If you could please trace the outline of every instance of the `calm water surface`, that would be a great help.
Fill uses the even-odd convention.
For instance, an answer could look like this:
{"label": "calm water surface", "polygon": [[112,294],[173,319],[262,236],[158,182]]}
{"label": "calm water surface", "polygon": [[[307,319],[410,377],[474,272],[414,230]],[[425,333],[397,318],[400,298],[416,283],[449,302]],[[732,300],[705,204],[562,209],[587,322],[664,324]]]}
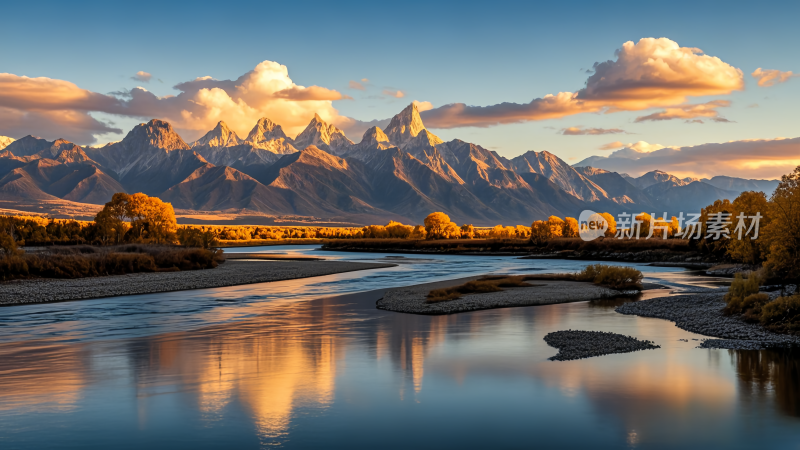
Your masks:
{"label": "calm water surface", "polygon": [[[700,336],[680,330],[667,321],[615,314],[616,300],[485,311],[434,317],[397,314],[375,309],[376,290],[492,272],[517,273],[577,270],[587,262],[490,257],[333,253],[297,246],[239,250],[318,254],[334,259],[404,261],[397,267],[298,280],[224,288],[39,305],[0,308],[0,448],[313,448],[477,448],[800,448],[800,354],[788,351],[733,351],[696,349]],[[548,332],[566,329],[612,331],[655,341],[662,349],[564,362],[546,360],[557,352],[541,340]],[[694,285],[712,287],[720,282],[678,269],[641,266],[646,278],[679,290]]]}

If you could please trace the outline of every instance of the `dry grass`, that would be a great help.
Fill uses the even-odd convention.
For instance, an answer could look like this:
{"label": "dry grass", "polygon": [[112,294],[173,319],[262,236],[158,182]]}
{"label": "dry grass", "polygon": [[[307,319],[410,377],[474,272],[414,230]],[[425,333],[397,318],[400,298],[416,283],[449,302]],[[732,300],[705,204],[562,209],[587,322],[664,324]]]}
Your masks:
{"label": "dry grass", "polygon": [[463,295],[481,293],[496,292],[508,287],[529,287],[542,285],[526,283],[532,280],[565,281],[587,281],[602,286],[618,290],[641,290],[642,273],[638,270],[630,267],[614,266],[599,264],[586,266],[582,271],[575,273],[540,274],[528,275],[506,276],[488,276],[457,286],[432,290],[427,296],[426,303],[433,303],[458,299]]}
{"label": "dry grass", "polygon": [[763,305],[760,320],[762,324],[771,331],[778,333],[784,333],[800,335],[800,295],[791,295],[793,296],[780,297],[773,301]]}
{"label": "dry grass", "polygon": [[446,288],[431,290],[427,296],[426,303],[434,303],[458,299],[463,295],[470,294],[496,292],[502,291],[502,288],[517,287],[531,287],[536,285],[525,282],[530,276],[489,276],[460,285]]}
{"label": "dry grass", "polygon": [[602,264],[587,265],[582,271],[575,274],[576,281],[588,281],[598,285],[607,287],[618,290],[642,290],[641,282],[643,278],[642,273],[638,270],[631,267],[621,266],[614,266]]}
{"label": "dry grass", "polygon": [[0,258],[0,276],[4,280],[24,278],[78,278],[109,275],[118,275],[143,272],[190,270],[213,268],[223,261],[222,252],[193,248],[140,245],[124,245],[112,247],[74,246],[70,247],[56,247],[45,253],[11,255]]}

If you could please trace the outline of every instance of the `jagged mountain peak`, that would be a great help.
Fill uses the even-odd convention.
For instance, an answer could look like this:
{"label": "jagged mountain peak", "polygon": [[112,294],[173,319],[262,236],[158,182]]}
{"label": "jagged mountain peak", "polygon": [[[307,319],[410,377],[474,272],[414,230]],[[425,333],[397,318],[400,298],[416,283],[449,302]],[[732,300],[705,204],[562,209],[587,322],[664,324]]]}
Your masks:
{"label": "jagged mountain peak", "polygon": [[404,144],[426,130],[421,118],[417,107],[415,103],[411,103],[398,114],[393,117],[384,131],[392,143],[399,146]]}
{"label": "jagged mountain peak", "polygon": [[265,117],[261,117],[248,135],[245,141],[254,144],[279,139],[283,139],[290,140],[283,131],[280,125]]}
{"label": "jagged mountain peak", "polygon": [[201,146],[220,147],[227,147],[241,144],[242,141],[235,132],[230,129],[224,121],[219,121],[215,127],[201,138],[190,145],[193,147]]}
{"label": "jagged mountain peak", "polygon": [[390,141],[386,133],[377,126],[373,126],[366,131],[363,136],[361,143],[378,144],[386,142],[387,143]]}
{"label": "jagged mountain peak", "polygon": [[15,139],[5,136],[0,136],[0,150],[4,149],[6,147],[15,141]]}
{"label": "jagged mountain peak", "polygon": [[146,123],[139,124],[130,131],[120,143],[129,150],[134,149],[141,150],[154,149],[170,151],[175,150],[186,150],[190,149],[189,145],[183,140],[168,122],[157,119],[153,119]]}
{"label": "jagged mountain peak", "polygon": [[327,123],[316,113],[307,127],[294,139],[296,148],[305,148],[312,145],[326,151],[330,151],[337,154],[341,154],[355,144],[345,136],[344,132],[333,125]]}

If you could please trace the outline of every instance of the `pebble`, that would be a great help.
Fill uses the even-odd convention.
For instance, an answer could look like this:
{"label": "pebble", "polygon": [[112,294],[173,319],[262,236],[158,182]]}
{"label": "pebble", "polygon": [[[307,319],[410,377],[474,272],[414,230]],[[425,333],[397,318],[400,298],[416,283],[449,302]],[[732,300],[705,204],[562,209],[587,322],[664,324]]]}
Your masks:
{"label": "pebble", "polygon": [[627,353],[642,350],[662,348],[648,340],[642,340],[632,337],[610,332],[567,330],[548,333],[544,338],[547,344],[559,350],[558,354],[547,359],[555,361],[567,361],[617,353]]}
{"label": "pebble", "polygon": [[226,262],[213,269],[170,272],[137,273],[125,275],[104,276],[73,279],[36,279],[18,280],[0,283],[0,305],[9,305],[39,303],[177,291],[182,290],[211,288],[303,278],[360,270],[396,266],[392,264],[380,264],[332,261],[247,261],[235,260]]}

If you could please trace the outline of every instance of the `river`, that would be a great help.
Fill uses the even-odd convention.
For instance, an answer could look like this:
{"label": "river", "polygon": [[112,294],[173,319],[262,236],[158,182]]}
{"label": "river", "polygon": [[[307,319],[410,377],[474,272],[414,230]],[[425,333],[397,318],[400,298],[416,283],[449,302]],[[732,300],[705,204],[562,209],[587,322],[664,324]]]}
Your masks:
{"label": "river", "polygon": [[[227,250],[293,253],[345,260],[398,262],[396,267],[296,280],[223,288],[0,308],[0,448],[412,448],[517,448],[796,448],[800,442],[800,355],[793,351],[732,351],[695,348],[703,337],[679,329],[668,321],[615,314],[616,300],[482,311],[446,316],[403,315],[374,309],[382,289],[486,273],[531,273],[577,271],[589,261],[527,260],[512,257],[321,252],[311,245]],[[661,349],[564,362],[548,361],[557,351],[543,343],[545,333],[567,329],[612,331],[656,342]],[[634,265],[645,273],[646,279],[678,289],[718,286],[720,280],[673,268]]]}

